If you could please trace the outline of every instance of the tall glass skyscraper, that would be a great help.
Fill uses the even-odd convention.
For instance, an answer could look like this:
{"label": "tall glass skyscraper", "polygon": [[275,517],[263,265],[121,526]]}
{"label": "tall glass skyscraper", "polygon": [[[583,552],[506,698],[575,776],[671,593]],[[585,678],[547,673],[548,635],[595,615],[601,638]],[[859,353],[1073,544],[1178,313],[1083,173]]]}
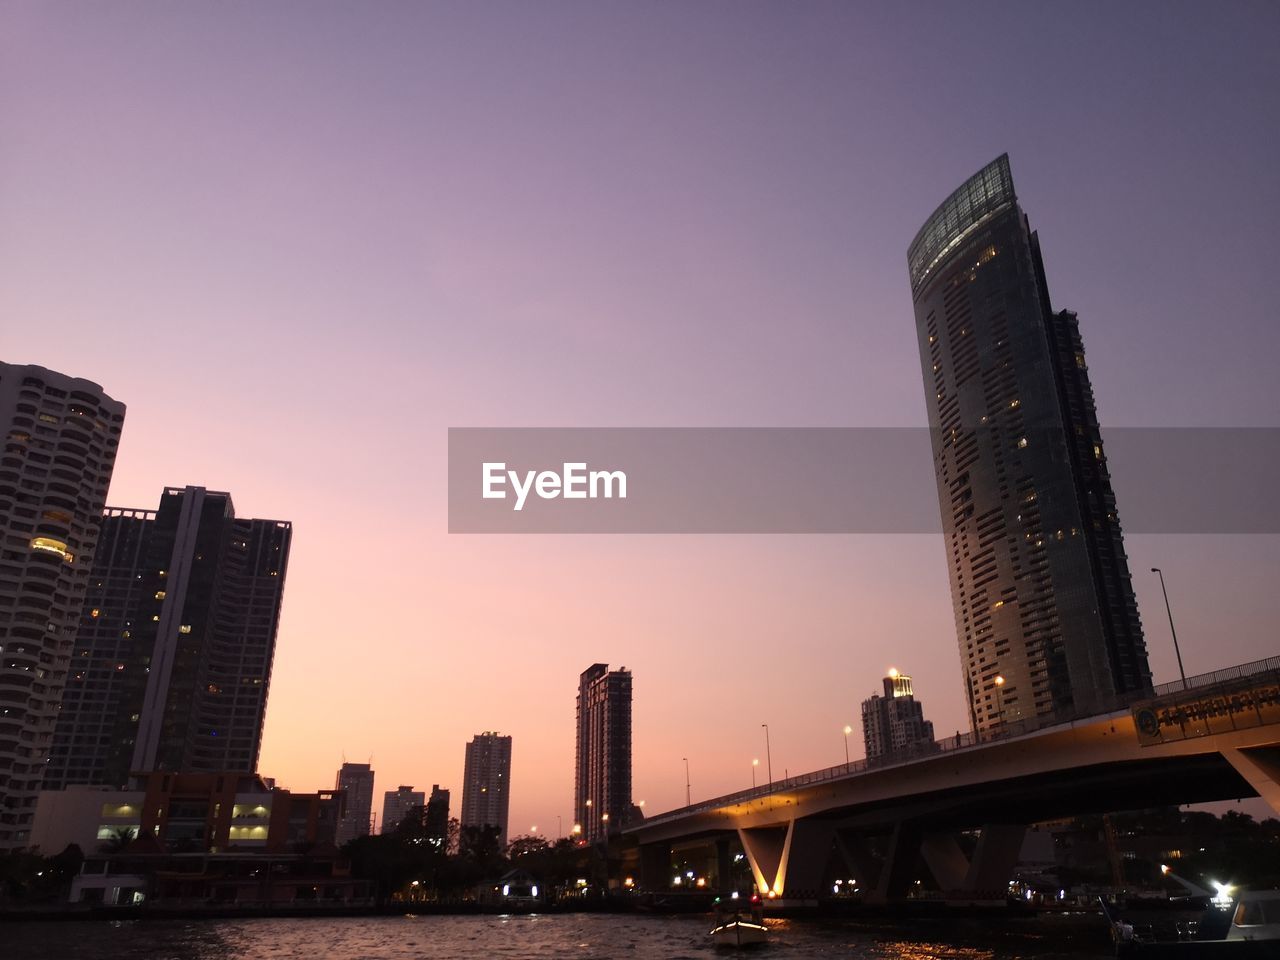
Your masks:
{"label": "tall glass skyscraper", "polygon": [[973,730],[1038,727],[1068,717],[1102,712],[1151,687],[1150,673],[1076,315],[1051,309],[1038,239],[1017,202],[1007,156],[1001,156],[963,183],[929,217],[909,247],[908,260],[957,631]]}

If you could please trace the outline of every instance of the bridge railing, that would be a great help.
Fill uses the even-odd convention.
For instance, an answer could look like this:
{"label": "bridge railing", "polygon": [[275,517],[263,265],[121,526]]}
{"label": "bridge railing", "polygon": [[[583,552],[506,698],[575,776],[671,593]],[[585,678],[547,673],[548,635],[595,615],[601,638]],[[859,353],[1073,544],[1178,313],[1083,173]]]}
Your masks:
{"label": "bridge railing", "polygon": [[[777,792],[918,762],[942,754],[979,747],[1058,725],[1108,715],[1102,714],[1074,714],[1003,723],[997,728],[976,733],[961,733],[890,756],[858,760],[810,772],[704,801],[648,818],[632,827],[634,829],[657,825],[694,814],[763,798]],[[1116,698],[1115,710],[1122,710],[1137,701],[1192,689],[1199,689],[1261,673],[1280,670],[1280,657],[1272,657],[1156,686],[1150,694],[1143,692],[1128,694]]]}
{"label": "bridge railing", "polygon": [[1271,657],[1244,664],[1156,686],[1153,690],[1152,696],[1156,697],[1203,688],[1265,672],[1280,671],[1280,657]]}

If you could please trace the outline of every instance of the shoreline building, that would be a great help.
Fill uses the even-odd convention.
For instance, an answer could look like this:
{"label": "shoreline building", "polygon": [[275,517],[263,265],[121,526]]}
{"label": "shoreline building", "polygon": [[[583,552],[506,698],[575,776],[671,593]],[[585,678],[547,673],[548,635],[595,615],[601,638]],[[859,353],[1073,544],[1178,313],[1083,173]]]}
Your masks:
{"label": "shoreline building", "polygon": [[385,791],[381,824],[379,832],[383,834],[394,833],[404,819],[415,808],[425,808],[425,792],[415,791],[412,785],[400,785],[396,791]]}
{"label": "shoreline building", "polygon": [[0,427],[4,432],[4,449],[0,459],[0,529],[5,533],[0,553],[0,851],[17,850],[28,845],[80,619],[99,540],[99,524],[114,465],[126,407],[106,394],[98,384],[35,366],[0,363]]}
{"label": "shoreline building", "polygon": [[375,773],[369,764],[360,764],[344,762],[336,774],[335,790],[343,792],[343,803],[335,837],[335,844],[340,847],[356,838],[370,835],[372,831],[373,801]]}
{"label": "shoreline building", "polygon": [[962,184],[928,218],[909,247],[908,264],[957,632],[972,728],[976,733],[1010,725],[1029,730],[1058,720],[1104,712],[1151,689],[1150,672],[1076,314],[1051,308],[1039,240],[1017,202],[1007,155],[1000,156]]}
{"label": "shoreline building", "polygon": [[512,737],[500,735],[494,731],[475,735],[466,747],[460,824],[461,828],[492,826],[499,827],[499,848],[505,852],[508,833]]}
{"label": "shoreline building", "polygon": [[600,841],[621,830],[632,817],[632,674],[624,668],[611,672],[606,664],[596,663],[581,674],[577,699],[577,723],[574,812],[575,822],[581,826],[581,838],[590,844]]}
{"label": "shoreline building", "polygon": [[230,494],[191,486],[165,488],[157,510],[107,508],[101,519],[101,532],[49,759],[46,784],[50,790],[78,784],[126,787],[132,774],[154,771],[252,773],[257,769],[292,533],[289,522],[236,518]]}
{"label": "shoreline building", "polygon": [[932,723],[924,719],[922,706],[914,697],[911,678],[891,668],[883,681],[883,695],[875,694],[862,702],[861,709],[866,757],[868,761],[913,757],[932,751],[935,747],[934,727]]}

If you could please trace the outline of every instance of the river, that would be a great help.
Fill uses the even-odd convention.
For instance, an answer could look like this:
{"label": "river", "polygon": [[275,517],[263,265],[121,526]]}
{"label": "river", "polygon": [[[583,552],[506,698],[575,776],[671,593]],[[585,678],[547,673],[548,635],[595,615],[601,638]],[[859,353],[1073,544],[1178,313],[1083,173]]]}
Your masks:
{"label": "river", "polygon": [[[708,917],[599,914],[550,914],[523,916],[402,916],[377,918],[0,922],[0,956],[6,960],[438,960],[488,960],[492,958],[543,958],[659,960],[733,955],[711,947]],[[847,957],[886,960],[1094,960],[1108,955],[1100,918],[1077,916],[1011,920],[919,920],[893,925],[837,920],[769,920],[773,941],[753,955],[769,958]]]}

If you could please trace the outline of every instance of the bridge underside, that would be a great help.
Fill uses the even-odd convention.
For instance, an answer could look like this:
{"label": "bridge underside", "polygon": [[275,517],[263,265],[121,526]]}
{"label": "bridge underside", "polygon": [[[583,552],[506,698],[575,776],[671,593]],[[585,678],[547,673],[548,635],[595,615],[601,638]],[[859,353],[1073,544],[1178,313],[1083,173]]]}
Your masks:
{"label": "bridge underside", "polygon": [[[939,889],[960,898],[1003,899],[1029,824],[1074,816],[1261,796],[1280,814],[1280,743],[1280,726],[1223,741],[1211,737],[1167,751],[1134,749],[1130,740],[1120,751],[1109,747],[1098,752],[1126,754],[1123,759],[979,780],[961,763],[932,760],[837,783],[690,815],[686,823],[645,824],[631,831],[653,864],[661,860],[673,839],[733,842],[741,847],[757,889],[776,897],[811,899],[830,892],[830,876],[856,877],[864,899],[884,901],[904,897],[926,867]],[[1125,737],[1124,721],[1110,720],[1091,735],[1112,740]],[[1016,771],[1022,759],[1011,748],[992,758],[991,765]],[[960,831],[981,831],[969,854],[956,838]],[[905,789],[895,795],[890,778],[899,773]],[[647,870],[641,880],[652,889],[665,878],[649,878]],[[927,777],[916,772],[931,764]]]}

